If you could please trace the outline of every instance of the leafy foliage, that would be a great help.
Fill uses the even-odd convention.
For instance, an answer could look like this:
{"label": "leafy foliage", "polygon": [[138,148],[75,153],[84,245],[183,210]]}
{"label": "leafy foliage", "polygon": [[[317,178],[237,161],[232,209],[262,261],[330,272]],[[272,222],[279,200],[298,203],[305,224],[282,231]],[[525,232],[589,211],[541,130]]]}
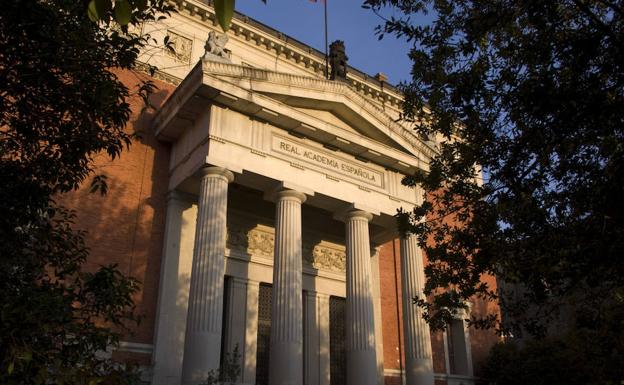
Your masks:
{"label": "leafy foliage", "polygon": [[[92,172],[93,155],[103,152],[114,158],[131,142],[132,134],[124,128],[131,114],[127,98],[133,94],[114,74],[117,69],[133,69],[140,49],[150,43],[150,38],[133,32],[141,22],[154,20],[172,9],[164,0],[153,0],[139,10],[135,1],[127,25],[117,23],[111,10],[98,9],[100,21],[94,22],[87,17],[88,1],[62,0],[26,0],[4,3],[0,12],[0,186],[0,384],[126,384],[139,379],[132,368],[115,364],[100,353],[116,344],[127,323],[137,321],[132,298],[138,287],[138,282],[121,274],[115,266],[103,266],[95,272],[83,271],[82,266],[88,255],[83,233],[73,227],[74,214],[55,203],[54,197],[77,188]],[[148,82],[137,84],[137,92],[145,99],[154,86]],[[106,193],[105,175],[94,179],[92,189]]]}
{"label": "leafy foliage", "polygon": [[582,321],[564,335],[552,336],[539,340],[530,340],[521,345],[513,341],[498,344],[491,350],[484,369],[484,376],[491,384],[510,385],[532,384],[537,385],[620,385],[624,379],[624,357],[621,353],[624,349],[624,338],[622,321],[624,316],[621,308],[610,307],[601,313],[600,328],[593,321],[588,324]]}
{"label": "leafy foliage", "polygon": [[[426,293],[434,295],[431,303],[421,303],[432,326],[441,327],[449,320],[451,308],[463,307],[466,300],[476,297],[499,301],[505,316],[504,322],[495,314],[471,321],[480,327],[501,326],[517,335],[524,332],[543,336],[552,321],[572,322],[588,310],[599,323],[597,310],[607,305],[619,307],[624,287],[624,206],[621,198],[624,194],[624,3],[620,1],[536,1],[487,0],[471,1],[431,0],[367,0],[364,5],[379,13],[383,6],[395,6],[404,16],[387,19],[377,32],[399,36],[414,43],[409,55],[413,62],[411,82],[400,85],[405,97],[403,120],[410,122],[423,137],[438,142],[439,154],[429,163],[429,171],[406,178],[403,183],[422,186],[428,200],[412,212],[398,213],[402,231],[417,233],[428,257]],[[483,275],[496,275],[500,288],[496,289],[482,282]],[[420,26],[413,20],[432,20]]]}
{"label": "leafy foliage", "polygon": [[150,5],[156,9],[161,9],[163,5],[162,2],[148,2],[148,0],[90,0],[87,7],[87,14],[90,19],[95,22],[100,21],[107,21],[112,18],[121,26],[127,26],[134,17],[137,20],[144,20],[153,17],[153,10],[150,9]]}
{"label": "leafy foliage", "polygon": [[214,5],[216,16],[219,23],[224,32],[228,31],[230,27],[235,5],[235,0],[215,0]]}
{"label": "leafy foliage", "polygon": [[200,385],[218,385],[216,384],[226,385],[235,384],[241,373],[241,353],[240,355],[238,344],[236,344],[232,352],[226,352],[221,367],[217,370],[214,369],[209,371],[206,381]]}

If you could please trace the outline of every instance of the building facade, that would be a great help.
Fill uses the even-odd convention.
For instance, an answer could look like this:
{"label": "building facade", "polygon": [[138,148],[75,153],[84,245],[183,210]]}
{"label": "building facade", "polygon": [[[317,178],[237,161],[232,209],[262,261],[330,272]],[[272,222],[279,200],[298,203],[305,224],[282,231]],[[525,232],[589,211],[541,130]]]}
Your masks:
{"label": "building facade", "polygon": [[[399,238],[394,217],[398,209],[409,210],[423,199],[421,190],[401,185],[403,176],[426,168],[437,147],[434,142],[425,141],[397,121],[402,96],[380,78],[370,77],[350,67],[345,78],[326,80],[324,55],[272,29],[238,14],[226,39],[216,25],[212,8],[199,1],[180,1],[177,14],[161,22],[142,27],[157,38],[169,35],[174,51],[145,52],[141,60],[160,69],[153,77],[160,89],[152,99],[153,109],[141,112],[137,101],[131,125],[142,137],[118,161],[99,160],[97,171],[109,176],[110,192],[106,198],[92,196],[82,190],[67,199],[80,210],[79,223],[89,231],[93,265],[112,261],[144,283],[136,303],[145,320],[112,354],[122,360],[135,360],[145,368],[145,381],[157,385],[198,384],[235,352],[241,370],[236,384],[475,384],[479,364],[496,337],[491,333],[468,329],[464,313],[444,332],[431,333],[411,299],[422,296],[426,260],[413,237]],[[488,306],[475,300],[470,311],[485,312]],[[136,74],[120,73],[120,77],[130,84]]]}

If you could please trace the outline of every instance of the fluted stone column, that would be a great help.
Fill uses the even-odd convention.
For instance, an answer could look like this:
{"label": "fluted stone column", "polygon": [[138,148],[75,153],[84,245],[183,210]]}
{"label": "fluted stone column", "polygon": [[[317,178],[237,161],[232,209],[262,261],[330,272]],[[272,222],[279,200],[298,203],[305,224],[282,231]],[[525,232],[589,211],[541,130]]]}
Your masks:
{"label": "fluted stone column", "polygon": [[301,206],[306,198],[305,194],[292,190],[284,190],[276,193],[276,215],[273,284],[272,312],[270,342],[269,381],[270,385],[299,385],[303,383],[303,366],[302,299],[302,239]]}
{"label": "fluted stone column", "polygon": [[347,285],[346,308],[346,324],[347,384],[352,385],[374,385],[378,383],[375,341],[374,314],[372,292],[369,229],[368,223],[373,215],[364,211],[356,210],[347,213],[345,220],[346,224],[346,271]]}
{"label": "fluted stone column", "polygon": [[424,298],[423,292],[425,281],[423,263],[423,257],[415,235],[411,234],[400,240],[401,259],[403,316],[406,381],[406,385],[434,385],[434,380],[432,362],[432,352],[429,326],[422,317],[422,310],[417,306],[413,304],[412,298]]}
{"label": "fluted stone column", "polygon": [[190,275],[192,259],[192,246],[189,248],[183,247],[190,242],[183,239],[191,234],[192,228],[186,224],[186,219],[194,214],[190,200],[183,194],[177,191],[170,191],[167,196],[167,207],[163,254],[161,261],[161,274],[159,286],[159,294],[154,336],[153,369],[152,385],[179,385],[181,380],[182,366],[182,358],[184,350],[184,336],[186,325],[187,308],[178,305],[180,301],[189,300],[185,297],[188,293],[188,279]]}
{"label": "fluted stone column", "polygon": [[233,179],[233,174],[228,170],[217,167],[206,167],[201,170],[202,174],[200,188],[189,298],[182,376],[183,385],[195,385],[205,380],[209,371],[218,368],[220,363],[221,337],[223,306],[223,296],[225,257],[227,198],[228,185]]}
{"label": "fluted stone column", "polygon": [[329,295],[320,293],[313,291],[305,291],[304,298],[304,310],[305,316],[304,325],[305,341],[306,341],[304,353],[304,383],[307,385],[330,385],[330,346],[329,313]]}

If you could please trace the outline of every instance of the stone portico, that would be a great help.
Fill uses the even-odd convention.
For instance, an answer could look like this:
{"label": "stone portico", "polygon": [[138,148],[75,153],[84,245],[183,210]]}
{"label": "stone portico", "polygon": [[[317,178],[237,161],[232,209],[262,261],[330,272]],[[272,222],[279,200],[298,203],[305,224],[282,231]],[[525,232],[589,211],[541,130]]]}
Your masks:
{"label": "stone portico", "polygon": [[[330,384],[332,368],[330,337],[330,298],[344,298],[345,370],[347,384],[382,384],[384,372],[376,246],[398,237],[394,217],[399,208],[409,210],[422,199],[419,190],[402,186],[401,177],[418,169],[427,170],[427,160],[435,150],[345,83],[254,68],[218,61],[200,60],[158,113],[153,124],[158,139],[172,143],[167,220],[154,350],[153,384],[195,384],[205,379],[209,371],[218,368],[224,354],[237,348],[241,355],[241,384],[256,384],[260,361],[258,333],[261,284],[271,284],[270,338],[268,346],[268,384]],[[413,237],[401,241],[403,296],[407,317],[404,324],[407,384],[432,385],[434,377],[429,329],[417,312],[408,311],[412,298],[421,294],[424,281],[422,256]]]}

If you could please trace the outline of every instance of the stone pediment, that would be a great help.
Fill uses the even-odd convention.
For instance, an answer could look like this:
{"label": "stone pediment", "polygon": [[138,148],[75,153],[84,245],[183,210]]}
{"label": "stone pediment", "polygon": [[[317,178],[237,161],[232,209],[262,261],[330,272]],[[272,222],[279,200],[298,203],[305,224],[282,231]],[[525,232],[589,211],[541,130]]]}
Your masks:
{"label": "stone pediment", "polygon": [[300,135],[384,166],[404,172],[412,172],[416,169],[427,169],[428,159],[436,152],[433,146],[417,137],[414,133],[395,121],[379,107],[351,88],[347,83],[277,72],[220,62],[200,61],[183,81],[155,118],[156,135],[163,140],[174,141],[210,104],[215,103],[282,128],[296,135]]}
{"label": "stone pediment", "polygon": [[390,116],[360,93],[355,91],[348,83],[340,81],[333,81],[306,76],[289,74],[246,67],[227,65],[209,62],[204,64],[204,71],[226,81],[230,81],[244,88],[260,93],[303,112],[314,116],[334,126],[354,132],[416,156],[423,155],[430,156],[433,149],[430,144],[423,141],[411,131],[398,123]]}

